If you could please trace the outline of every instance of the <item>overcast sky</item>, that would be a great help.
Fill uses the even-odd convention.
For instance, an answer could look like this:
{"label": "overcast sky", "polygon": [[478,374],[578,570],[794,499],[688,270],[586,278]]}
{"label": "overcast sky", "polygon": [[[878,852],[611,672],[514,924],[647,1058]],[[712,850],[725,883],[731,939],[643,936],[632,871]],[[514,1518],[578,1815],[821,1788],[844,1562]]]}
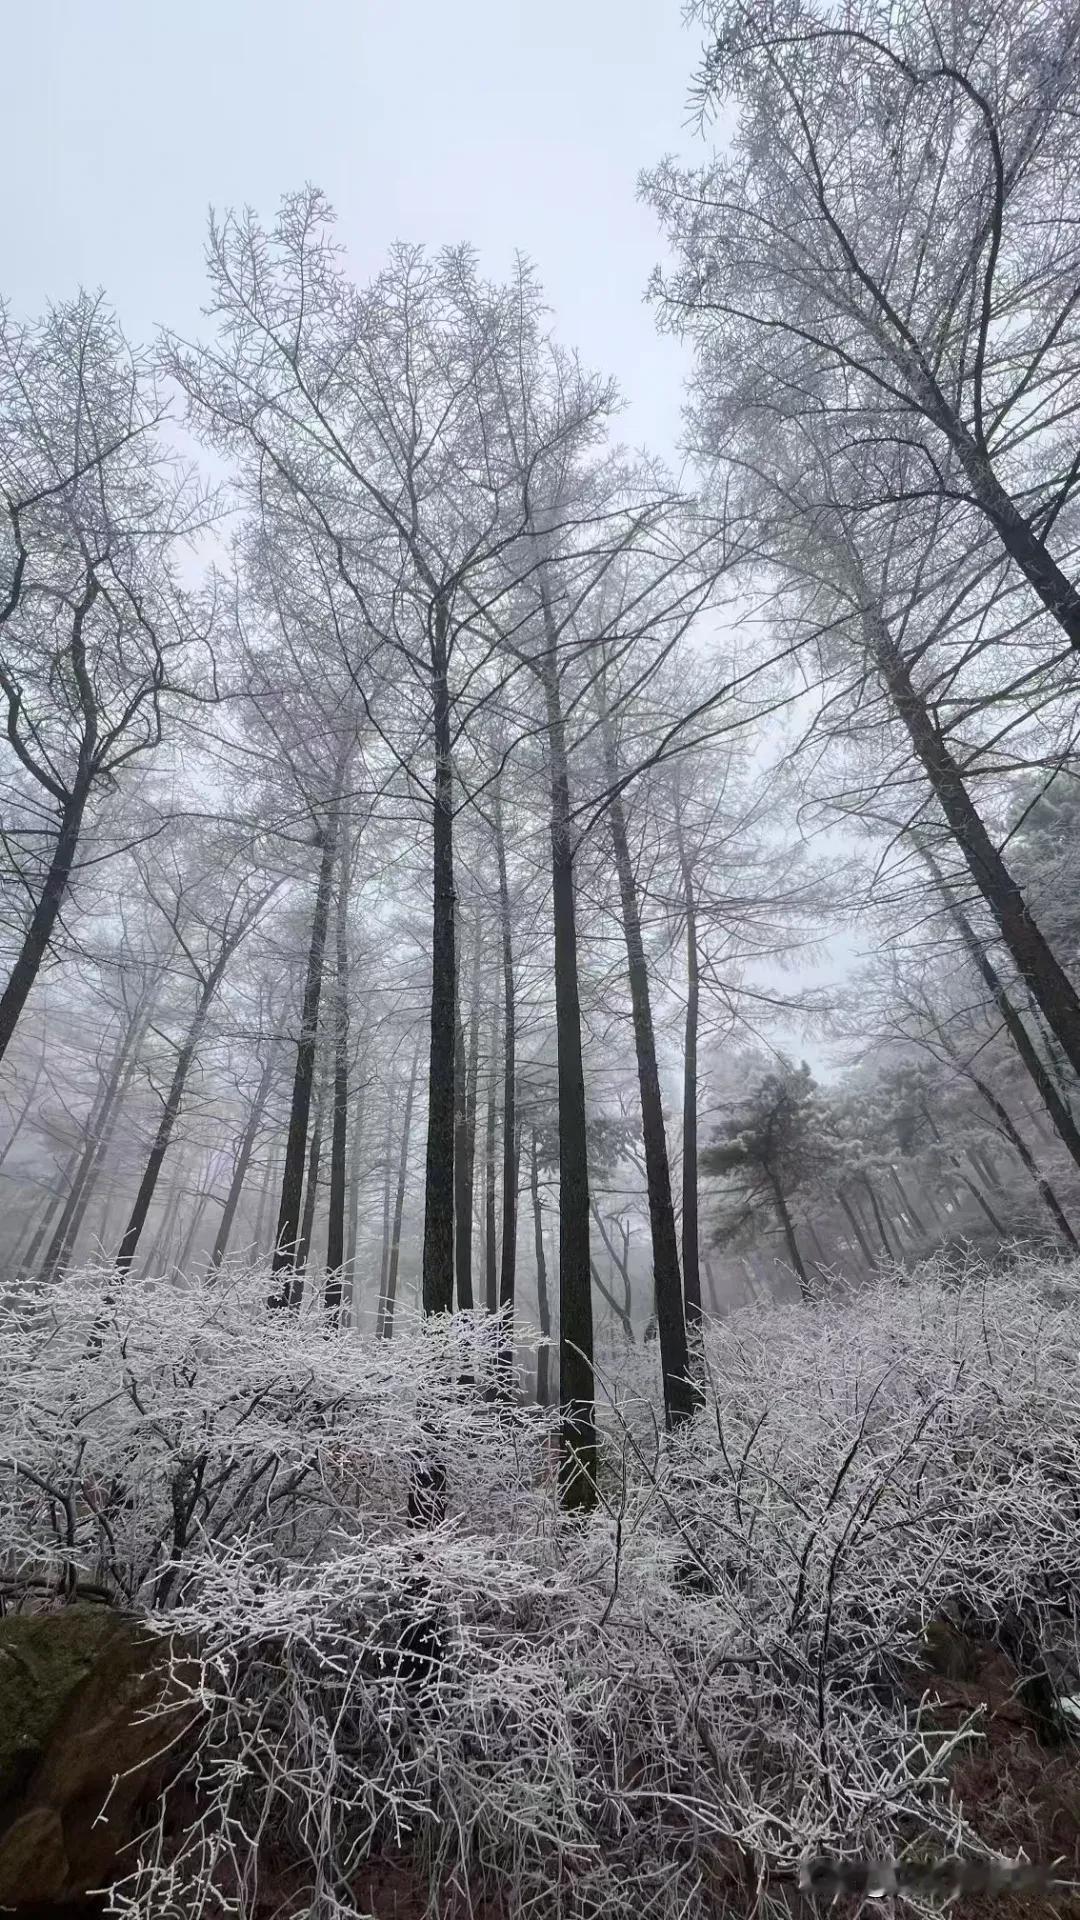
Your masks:
{"label": "overcast sky", "polygon": [[638,170],[667,152],[697,147],[684,107],[699,36],[681,25],[680,0],[317,0],[301,7],[278,0],[35,0],[7,12],[4,26],[7,187],[0,223],[0,289],[23,316],[82,284],[104,286],[131,337],[145,340],[157,323],[194,329],[205,292],[202,257],[207,209],[247,203],[270,215],[281,193],[312,180],[330,195],[357,277],[374,271],[391,241],[472,242],[492,275],[507,268],[517,248],[537,262],[564,341],[618,380],[629,403],[623,435],[670,458],[678,434],[682,357],[675,343],[657,337],[642,288],[661,250],[653,215],[634,198]]}

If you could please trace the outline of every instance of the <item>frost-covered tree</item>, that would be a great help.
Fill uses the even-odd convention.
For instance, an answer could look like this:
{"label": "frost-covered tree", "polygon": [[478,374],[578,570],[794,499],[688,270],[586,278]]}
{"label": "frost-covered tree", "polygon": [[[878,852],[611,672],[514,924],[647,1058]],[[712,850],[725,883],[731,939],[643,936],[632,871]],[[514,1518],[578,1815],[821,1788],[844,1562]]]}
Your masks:
{"label": "frost-covered tree", "polygon": [[1080,465],[1075,449],[1080,283],[1074,212],[1080,177],[1074,125],[1080,96],[1080,33],[1070,0],[994,0],[917,8],[859,0],[836,10],[824,0],[696,0],[689,12],[707,31],[697,98],[705,113],[724,103],[736,116],[729,150],[698,168],[664,164],[646,183],[676,249],[675,269],[656,289],[671,316],[696,334],[709,372],[724,384],[726,417],[782,396],[781,404],[820,412],[850,441],[869,440],[883,453],[878,485],[865,502],[898,497],[917,512],[930,498],[980,520],[1074,649],[1080,651],[1080,602],[1072,559]]}
{"label": "frost-covered tree", "polygon": [[84,295],[53,308],[37,324],[21,326],[0,306],[0,698],[6,887],[10,887],[11,969],[0,1000],[0,1059],[5,1054],[72,890],[87,825],[96,827],[95,865],[125,839],[108,831],[116,793],[132,766],[162,743],[172,696],[193,689],[193,657],[203,636],[174,571],[177,544],[199,525],[205,506],[189,474],[166,449],[162,433],[167,413],[145,361],[133,353],[101,298]]}
{"label": "frost-covered tree", "polygon": [[785,1062],[763,1076],[744,1098],[729,1103],[700,1159],[703,1173],[726,1181],[730,1210],[724,1224],[725,1233],[745,1232],[761,1212],[772,1213],[780,1227],[803,1298],[811,1298],[814,1289],[799,1245],[792,1205],[836,1166],[841,1144],[835,1122],[806,1062],[797,1068]]}

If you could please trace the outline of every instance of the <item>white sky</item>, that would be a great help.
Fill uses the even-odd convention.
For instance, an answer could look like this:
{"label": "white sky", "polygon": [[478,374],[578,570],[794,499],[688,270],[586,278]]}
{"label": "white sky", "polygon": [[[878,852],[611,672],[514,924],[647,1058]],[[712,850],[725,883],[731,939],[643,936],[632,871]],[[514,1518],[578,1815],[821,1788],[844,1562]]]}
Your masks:
{"label": "white sky", "polygon": [[683,355],[673,341],[658,338],[642,290],[661,249],[652,213],[635,202],[636,173],[666,152],[696,147],[684,106],[699,36],[681,26],[679,0],[344,0],[289,6],[275,0],[35,0],[7,11],[4,28],[7,189],[0,221],[0,289],[23,317],[84,284],[104,287],[131,338],[145,341],[158,322],[193,331],[204,294],[202,252],[208,206],[250,204],[270,216],[282,192],[313,180],[331,196],[356,276],[367,277],[393,240],[474,243],[487,272],[498,275],[518,248],[537,262],[563,340],[618,380],[630,405],[622,429],[628,441],[671,457],[678,430]]}

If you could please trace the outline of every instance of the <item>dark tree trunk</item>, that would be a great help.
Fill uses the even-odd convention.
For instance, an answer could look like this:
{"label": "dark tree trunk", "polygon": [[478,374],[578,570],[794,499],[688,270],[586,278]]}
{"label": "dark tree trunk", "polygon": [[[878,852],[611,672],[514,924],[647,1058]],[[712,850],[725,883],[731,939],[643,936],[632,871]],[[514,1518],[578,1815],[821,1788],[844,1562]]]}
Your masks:
{"label": "dark tree trunk", "polygon": [[537,1359],[537,1401],[542,1407],[550,1403],[550,1354],[551,1318],[539,1183],[539,1162],[537,1136],[534,1129],[532,1136],[530,1175],[534,1237],[534,1253],[536,1272],[537,1305],[540,1336]]}
{"label": "dark tree trunk", "polygon": [[362,1079],[357,1096],[353,1125],[349,1177],[348,1237],[346,1258],[347,1276],[346,1307],[347,1315],[351,1317],[356,1287],[356,1266],[359,1230],[359,1209],[362,1159],[361,1155],[365,1129],[365,1084]]}
{"label": "dark tree trunk", "polygon": [[[39,1205],[34,1205],[34,1197],[28,1197],[27,1203],[5,1256],[5,1265],[8,1272],[15,1271],[17,1283],[22,1284],[32,1276],[33,1262],[48,1231],[55,1221],[65,1196],[63,1187],[56,1190],[49,1190]],[[24,1249],[30,1252],[30,1268],[24,1264]],[[76,1162],[72,1156],[69,1162],[73,1176]],[[14,1207],[10,1215],[14,1219]]]}
{"label": "dark tree trunk", "polygon": [[459,1010],[456,1019],[455,1044],[455,1265],[458,1308],[469,1309],[473,1306],[472,1268],[472,1196],[468,1149],[467,1082],[467,1062],[464,1029]]}
{"label": "dark tree trunk", "polygon": [[843,1211],[853,1230],[859,1247],[869,1268],[874,1271],[878,1263],[858,1215],[854,1201],[845,1194],[842,1187],[837,1187],[837,1198]]}
{"label": "dark tree trunk", "polygon": [[633,1290],[629,1262],[629,1227],[621,1226],[623,1245],[621,1255],[616,1249],[597,1205],[592,1200],[591,1211],[613,1270],[617,1270],[622,1281],[624,1300],[621,1306],[601,1279],[594,1262],[592,1269],[594,1282],[622,1323],[628,1339],[633,1343]]}
{"label": "dark tree trunk", "polygon": [[[309,1124],[336,843],[336,816],[322,829],[321,854],[314,905],[277,1224],[271,1274],[282,1276],[268,1303],[273,1307],[290,1307],[293,1303],[290,1277],[298,1250]],[[345,762],[339,764],[335,795],[339,792]]]}
{"label": "dark tree trunk", "polygon": [[404,1203],[407,1177],[412,1112],[420,1059],[421,1041],[418,1037],[412,1060],[406,1094],[403,1119],[391,1242],[386,1287],[382,1308],[380,1336],[387,1339],[392,1336],[396,1297]]}
{"label": "dark tree trunk", "polygon": [[988,454],[951,410],[939,419],[958,455],[978,506],[994,528],[1004,548],[1026,578],[1040,601],[1064,632],[1073,648],[1080,652],[1080,595],[997,477]]}
{"label": "dark tree trunk", "polygon": [[324,1306],[328,1315],[337,1320],[341,1312],[345,1255],[349,1073],[348,934],[347,916],[351,849],[347,824],[342,840],[336,924],[335,1009],[331,1157]]}
{"label": "dark tree trunk", "polygon": [[868,1174],[863,1174],[863,1182],[867,1192],[875,1222],[886,1256],[891,1260],[897,1257],[887,1230],[886,1223],[876,1189]]}
{"label": "dark tree trunk", "polygon": [[114,1192],[106,1186],[100,1211],[98,1229],[96,1236],[91,1235],[91,1243],[98,1249],[102,1256],[111,1238],[111,1228],[113,1215],[116,1210],[114,1206]]}
{"label": "dark tree trunk", "polygon": [[1000,1184],[1000,1174],[989,1150],[980,1145],[970,1144],[967,1150],[968,1158],[988,1192],[993,1192]]}
{"label": "dark tree trunk", "polygon": [[559,1123],[560,1379],[562,1442],[561,1487],[564,1503],[571,1509],[591,1509],[596,1503],[596,1457],[591,1266],[590,1259],[588,1150],[580,1010],[574,874],[574,848],[568,768],[556,655],[558,635],[545,603],[545,626],[548,656],[541,670],[546,705],[551,789],[552,904],[554,931]]}
{"label": "dark tree trunk", "polygon": [[516,1020],[514,962],[511,912],[500,788],[495,784],[494,817],[497,859],[503,981],[504,1076],[503,1083],[503,1209],[501,1259],[499,1282],[499,1306],[507,1314],[509,1335],[515,1301],[520,1138],[516,1110]]}
{"label": "dark tree trunk", "polygon": [[271,1047],[268,1052],[236,1156],[231,1180],[211,1254],[210,1269],[217,1269],[224,1259],[271,1087],[276,1061],[275,1050]]}
{"label": "dark tree trunk", "polygon": [[387,1113],[383,1157],[383,1201],[382,1244],[379,1286],[376,1311],[377,1333],[381,1333],[382,1322],[384,1314],[389,1268],[392,1212],[393,1177],[392,1162],[394,1134],[393,1128],[396,1090],[396,1062],[395,1058],[387,1094]]}
{"label": "dark tree trunk", "polygon": [[1004,1136],[1012,1145],[1037,1188],[1041,1197],[1059,1232],[1074,1251],[1080,1252],[1080,1244],[1049,1181],[1040,1171],[1033,1155],[1005,1107],[985,1081],[971,1072],[972,1082],[993,1114]]}
{"label": "dark tree trunk", "polygon": [[919,1234],[926,1235],[927,1231],[926,1224],[911,1198],[897,1168],[893,1165],[890,1169],[892,1179],[899,1195],[903,1207]]}
{"label": "dark tree trunk", "polygon": [[[125,1099],[137,1067],[139,1049],[137,1045],[129,1056],[107,1120],[102,1128],[78,1203],[73,1213],[58,1260],[58,1268],[74,1260],[84,1222],[107,1160]],[[100,1236],[101,1244],[106,1244],[103,1232]]]}
{"label": "dark tree trunk", "polygon": [[709,1309],[713,1317],[718,1317],[720,1309],[716,1279],[707,1257],[703,1262],[703,1267],[709,1295]]}
{"label": "dark tree trunk", "polygon": [[267,1210],[271,1191],[275,1184],[275,1163],[268,1146],[265,1170],[259,1196],[253,1231],[253,1251],[256,1259],[261,1259],[271,1250],[264,1243]]}
{"label": "dark tree trunk", "polygon": [[452,1311],[454,1276],[455,1033],[457,1005],[453,836],[453,782],[448,665],[448,612],[442,599],[435,603],[431,643],[435,782],[433,814],[433,895],[431,1021],[422,1288],[423,1310],[428,1315]]}
{"label": "dark tree trunk", "polygon": [[1076,1165],[1080,1168],[1080,1131],[1053,1075],[1049,1072],[1027,1030],[1022,1016],[1009,995],[981,940],[932,856],[923,850],[923,858],[946,905],[974,967],[988,989],[996,1009],[1025,1068],[1039,1094],[1052,1125]]}
{"label": "dark tree trunk", "polygon": [[813,1221],[808,1219],[806,1223],[807,1234],[814,1251],[815,1260],[820,1272],[824,1273],[829,1264],[823,1244]]}
{"label": "dark tree trunk", "polygon": [[1070,1071],[1061,1049],[1053,1035],[1049,1031],[1038,1007],[1025,983],[1024,991],[1028,1009],[1045,1051],[1047,1066],[1071,1113],[1071,1101],[1076,1091],[1076,1078]]}
{"label": "dark tree trunk", "polygon": [[994,918],[1019,973],[1026,982],[1076,1073],[1080,1074],[1080,998],[1031,915],[1021,891],[992,841],[968,791],[959,767],[911,681],[909,669],[878,611],[864,612],[871,645],[897,711],[970,872]]}
{"label": "dark tree trunk", "polygon": [[161,1170],[181,1108],[187,1077],[196,1054],[212,1003],[224,972],[225,958],[223,954],[202,984],[190,1028],[179,1054],[157,1132],[130,1216],[116,1256],[116,1266],[123,1273],[130,1269],[155,1192]]}
{"label": "dark tree trunk", "polygon": [[455,1202],[458,1306],[466,1310],[474,1305],[473,1265],[473,1216],[479,1058],[482,942],[480,913],[475,914],[467,1061],[462,1034],[462,1159],[460,1170],[455,1159],[456,1198]]}
{"label": "dark tree trunk", "polygon": [[70,886],[89,790],[89,780],[84,780],[75,787],[62,803],[57,834],[48,871],[0,1002],[0,1061],[4,1057],[51,940]]}
{"label": "dark tree trunk", "polygon": [[780,1180],[770,1172],[769,1177],[776,1211],[782,1227],[791,1263],[796,1273],[801,1295],[805,1301],[813,1300],[813,1290],[800,1251],[794,1226]]}
{"label": "dark tree trunk", "polygon": [[954,1163],[958,1178],[975,1200],[977,1204],[1003,1242],[1008,1238],[1007,1230],[983,1191],[978,1181],[974,1179],[960,1167],[959,1161],[955,1159]]}
{"label": "dark tree trunk", "polygon": [[143,1270],[144,1274],[152,1274],[160,1260],[163,1272],[168,1263],[168,1249],[180,1202],[181,1190],[178,1184],[170,1193],[161,1212],[156,1233],[153,1238]]}
{"label": "dark tree trunk", "polygon": [[[628,1344],[635,1344],[632,1320],[618,1300],[612,1288],[606,1284],[594,1258],[591,1263],[591,1275],[594,1286],[621,1326]],[[655,1329],[653,1322],[646,1334],[646,1341],[655,1337]]]}
{"label": "dark tree trunk", "polygon": [[[609,818],[620,895],[641,1106],[652,1249],[655,1304],[658,1326],[665,1409],[668,1425],[690,1416],[701,1400],[689,1376],[689,1361],[675,1218],[647,968],[642,938],[639,907],[621,794],[616,789],[609,802]],[[606,777],[614,790],[618,777],[616,746],[605,702],[601,708]]]}
{"label": "dark tree trunk", "polygon": [[189,1226],[177,1258],[177,1270],[182,1275],[187,1275],[188,1265],[210,1196],[209,1189],[209,1172],[206,1177],[206,1183],[197,1192]]}
{"label": "dark tree trunk", "polygon": [[697,935],[696,899],[693,870],[686,853],[680,819],[676,826],[686,924],[687,998],[684,1037],[682,1179],[682,1240],[683,1282],[687,1324],[692,1328],[700,1322],[702,1314],[700,1277],[697,1065],[700,987],[700,964]]}
{"label": "dark tree trunk", "polygon": [[138,1049],[148,1021],[140,1006],[127,1022],[110,1066],[110,1070],[90,1123],[71,1186],[45,1255],[39,1278],[43,1284],[51,1281],[65,1263],[77,1237],[115,1122],[115,1115],[132,1076]]}
{"label": "dark tree trunk", "polygon": [[498,997],[493,1003],[485,1137],[485,1302],[488,1313],[494,1313],[498,1306],[497,1265],[496,1176],[496,1083],[500,1025]]}
{"label": "dark tree trunk", "polygon": [[304,1289],[304,1276],[313,1236],[321,1167],[323,1128],[326,1090],[324,1070],[316,1097],[315,1112],[309,1144],[303,1211],[294,1267],[294,1277],[291,1283],[290,1305],[298,1309],[302,1301]]}
{"label": "dark tree trunk", "polygon": [[[31,1082],[17,1117],[13,1119],[10,1132],[0,1152],[0,1168],[18,1139],[33,1104],[43,1068],[45,1053],[45,1039],[39,1052]],[[95,1114],[100,1101],[100,1093],[96,1097],[88,1131],[92,1131]]]}
{"label": "dark tree trunk", "polygon": [[[54,1225],[70,1191],[79,1161],[79,1149],[75,1149],[67,1158],[55,1189],[46,1197],[19,1268],[17,1278],[20,1283],[30,1280],[33,1275],[38,1254],[46,1235]],[[14,1250],[10,1261],[14,1264]]]}

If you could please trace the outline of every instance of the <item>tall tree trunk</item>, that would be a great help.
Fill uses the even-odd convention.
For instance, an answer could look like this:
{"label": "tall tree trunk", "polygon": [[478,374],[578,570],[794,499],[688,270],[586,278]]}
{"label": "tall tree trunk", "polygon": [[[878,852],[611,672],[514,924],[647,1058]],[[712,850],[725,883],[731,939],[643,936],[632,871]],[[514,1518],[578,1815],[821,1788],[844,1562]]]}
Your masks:
{"label": "tall tree trunk", "polygon": [[310,1137],[303,1209],[291,1284],[290,1305],[298,1309],[303,1299],[305,1271],[312,1243],[321,1167],[323,1128],[326,1100],[326,1073],[324,1068],[316,1096],[314,1120]]}
{"label": "tall tree trunk", "polygon": [[195,1204],[191,1220],[177,1259],[177,1270],[182,1275],[187,1275],[189,1263],[198,1233],[202,1223],[210,1196],[211,1169],[208,1168],[203,1183],[197,1191]]}
{"label": "tall tree trunk", "polygon": [[99,1215],[98,1228],[96,1236],[91,1233],[91,1243],[102,1256],[112,1237],[111,1232],[112,1218],[115,1211],[114,1204],[114,1192],[110,1187],[106,1186]]}
{"label": "tall tree trunk", "polygon": [[924,849],[919,849],[975,969],[989,991],[994,1005],[1025,1068],[1039,1094],[1052,1125],[1076,1165],[1080,1168],[1080,1131],[1054,1077],[1043,1062],[1023,1020],[991,960],[984,944],[958,901],[934,857]]}
{"label": "tall tree trunk", "polygon": [[348,1108],[349,1104],[348,897],[352,853],[347,820],[342,842],[336,922],[335,1011],[331,1158],[324,1303],[327,1314],[336,1320],[341,1312],[345,1255]]}
{"label": "tall tree trunk", "polygon": [[[102,1126],[77,1204],[73,1212],[57,1257],[56,1268],[58,1272],[75,1258],[84,1222],[108,1158],[125,1099],[138,1065],[139,1048],[136,1044],[129,1055],[107,1119]],[[102,1233],[99,1237],[102,1247],[106,1240]]]}
{"label": "tall tree trunk", "polygon": [[468,1162],[467,1063],[464,1029],[459,1006],[456,1016],[455,1029],[455,1267],[458,1308],[464,1309],[473,1306],[472,1277],[472,1199],[470,1171]]}
{"label": "tall tree trunk", "polygon": [[922,1235],[927,1235],[927,1226],[911,1197],[895,1165],[890,1165],[890,1173],[904,1209],[909,1216],[917,1232]]}
{"label": "tall tree trunk", "polygon": [[[18,1139],[33,1103],[44,1066],[45,1050],[45,1037],[42,1042],[35,1065],[31,1082],[17,1117],[13,1118],[11,1130],[0,1152],[0,1168]],[[98,1104],[95,1098],[95,1111]]]}
{"label": "tall tree trunk", "polygon": [[396,1059],[392,1066],[390,1082],[387,1093],[387,1111],[383,1157],[383,1200],[382,1243],[379,1286],[376,1306],[377,1334],[381,1334],[382,1322],[384,1317],[390,1254],[393,1182],[392,1158],[394,1134],[393,1130],[396,1088]]}
{"label": "tall tree trunk", "polygon": [[495,1148],[496,1144],[496,1087],[500,1024],[499,1002],[496,995],[492,1009],[491,1044],[486,1111],[484,1179],[485,1202],[485,1302],[488,1313],[494,1313],[498,1306],[497,1265],[496,1170]]}
{"label": "tall tree trunk", "polygon": [[988,1192],[992,1192],[1001,1184],[999,1172],[988,1148],[972,1143],[967,1148],[968,1158]]}
{"label": "tall tree trunk", "polygon": [[806,1223],[807,1233],[814,1251],[815,1260],[821,1272],[825,1273],[829,1264],[825,1250],[813,1220],[808,1219]]}
{"label": "tall tree trunk", "polygon": [[114,1123],[114,1115],[132,1076],[138,1049],[146,1029],[148,1016],[140,1005],[125,1025],[89,1125],[75,1174],[44,1258],[39,1278],[44,1285],[54,1279],[67,1258],[76,1239]]}
{"label": "tall tree trunk", "polygon": [[604,1284],[594,1262],[592,1268],[593,1280],[621,1322],[628,1339],[632,1343],[634,1338],[632,1313],[633,1305],[633,1290],[629,1262],[629,1227],[621,1226],[623,1245],[621,1255],[616,1249],[595,1200],[591,1200],[591,1212],[609,1258],[612,1274],[617,1270],[623,1284],[624,1300],[621,1306],[612,1293]]}
{"label": "tall tree trunk", "polygon": [[863,615],[870,645],[897,711],[966,864],[1001,933],[1019,974],[1026,982],[1076,1073],[1080,1074],[1080,998],[1031,915],[1021,891],[991,839],[967,789],[959,767],[912,682],[908,667],[877,608],[868,608]]}
{"label": "tall tree trunk", "polygon": [[346,1306],[348,1315],[351,1319],[356,1284],[356,1266],[359,1232],[359,1211],[361,1180],[362,1150],[365,1134],[366,1104],[366,1083],[362,1078],[357,1095],[353,1124],[349,1176],[348,1237],[346,1258],[347,1278]]}
{"label": "tall tree trunk", "polygon": [[876,1256],[867,1238],[853,1200],[846,1195],[841,1185],[837,1187],[837,1198],[841,1207],[853,1230],[859,1247],[869,1268],[874,1271],[878,1263]]}
{"label": "tall tree trunk", "polygon": [[720,1308],[719,1297],[716,1279],[710,1263],[706,1257],[703,1262],[703,1267],[709,1295],[709,1309],[714,1318],[719,1316]]}
{"label": "tall tree trunk", "polygon": [[272,1083],[276,1062],[276,1049],[269,1047],[260,1078],[237,1153],[229,1188],[212,1250],[210,1264],[212,1270],[220,1267],[225,1256]]}
{"label": "tall tree trunk", "polygon": [[0,1061],[4,1057],[49,946],[71,882],[90,785],[89,776],[84,773],[61,803],[58,828],[48,871],[0,1001]]}
{"label": "tall tree trunk", "polygon": [[578,971],[573,834],[568,767],[557,663],[558,635],[541,582],[547,656],[540,670],[546,706],[551,792],[552,903],[554,927],[559,1129],[560,1375],[562,1460],[561,1485],[563,1501],[570,1509],[589,1510],[596,1504],[596,1452],[591,1265],[590,1260],[588,1151]]}
{"label": "tall tree trunk", "polygon": [[[604,1281],[595,1260],[591,1261],[591,1278],[598,1292],[620,1324],[628,1344],[634,1345],[634,1334],[632,1320],[624,1305],[620,1303],[613,1291]],[[647,1332],[646,1339],[650,1337]]]}
{"label": "tall tree trunk", "polygon": [[407,1177],[412,1112],[421,1050],[421,1036],[418,1036],[412,1059],[406,1091],[393,1219],[393,1226],[385,1293],[382,1304],[381,1323],[377,1331],[383,1339],[392,1337],[396,1297],[404,1203]]}
{"label": "tall tree trunk", "polygon": [[[77,1147],[69,1155],[60,1174],[55,1188],[47,1195],[18,1270],[17,1278],[20,1283],[28,1281],[34,1273],[38,1253],[47,1233],[51,1230],[65,1204],[79,1161],[80,1151]],[[14,1253],[9,1264],[14,1264]]]}
{"label": "tall tree trunk", "polygon": [[537,1358],[537,1400],[539,1405],[546,1406],[550,1400],[550,1354],[551,1318],[539,1183],[539,1161],[537,1135],[534,1128],[531,1139],[530,1182],[532,1203],[538,1316],[540,1336]]}
{"label": "tall tree trunk", "polygon": [[167,1265],[168,1248],[181,1197],[181,1188],[177,1184],[171,1191],[162,1209],[157,1228],[150,1247],[143,1270],[145,1274],[152,1274],[160,1260],[164,1269]]}
{"label": "tall tree trunk", "polygon": [[1009,1237],[1004,1224],[991,1205],[977,1180],[973,1179],[961,1166],[958,1158],[954,1158],[954,1164],[958,1178],[975,1200],[977,1204],[1003,1242]]}
{"label": "tall tree trunk", "polygon": [[474,1306],[473,1265],[473,1215],[480,1025],[482,933],[480,912],[477,908],[474,923],[468,1052],[466,1057],[464,1034],[459,1023],[462,1092],[457,1096],[462,1122],[460,1160],[455,1157],[455,1220],[458,1305],[465,1310]]}
{"label": "tall tree trunk", "polygon": [[[4,1267],[7,1273],[15,1272],[17,1282],[21,1284],[31,1277],[32,1261],[57,1215],[64,1198],[64,1190],[48,1190],[37,1206],[33,1195],[28,1197],[4,1260]],[[33,1246],[30,1272],[22,1265],[24,1249]],[[73,1174],[75,1162],[72,1158],[71,1165]],[[10,1214],[14,1220],[14,1207]]]}
{"label": "tall tree trunk", "polygon": [[116,1266],[123,1273],[130,1269],[154,1195],[161,1170],[181,1108],[187,1077],[196,1054],[212,1003],[224,972],[226,956],[222,955],[207,976],[201,988],[188,1034],[180,1050],[157,1132],[131,1213],[116,1256]]}
{"label": "tall tree trunk", "polygon": [[1075,1252],[1080,1253],[1080,1244],[1049,1181],[1040,1170],[1030,1149],[1020,1133],[1007,1109],[985,1081],[969,1069],[970,1078],[986,1104],[994,1115],[1000,1129],[1015,1150],[1034,1183],[1059,1232]]}
{"label": "tall tree trunk", "polygon": [[497,858],[503,982],[503,1193],[502,1239],[498,1302],[508,1319],[508,1336],[512,1322],[515,1299],[520,1138],[516,1107],[516,1010],[512,924],[500,786],[497,781],[494,796],[494,820]]}
{"label": "tall tree trunk", "polygon": [[[269,1303],[272,1307],[289,1307],[293,1304],[290,1275],[295,1263],[299,1240],[305,1167],[325,957],[336,846],[336,815],[322,828],[321,853],[312,920],[277,1225],[272,1262],[272,1275],[282,1277]],[[335,796],[339,793],[344,771],[344,760],[338,765]]]}
{"label": "tall tree trunk", "polygon": [[669,1426],[691,1415],[701,1400],[689,1376],[689,1361],[675,1217],[647,968],[642,938],[639,907],[621,794],[617,790],[618,769],[615,739],[601,680],[598,684],[606,776],[613,791],[608,810],[620,897],[639,1084],[652,1247],[655,1308],[658,1325],[665,1412]]}
{"label": "tall tree trunk", "polygon": [[876,1189],[868,1174],[864,1173],[862,1177],[869,1199],[876,1226],[887,1258],[894,1260],[897,1256],[890,1239]]}
{"label": "tall tree trunk", "polygon": [[1069,1067],[1053,1034],[1049,1032],[1044,1019],[1025,983],[1024,990],[1029,1012],[1045,1050],[1046,1063],[1057,1087],[1072,1112],[1071,1102],[1076,1092],[1076,1077],[1070,1073]]}
{"label": "tall tree trunk", "polygon": [[700,987],[700,958],[698,948],[696,898],[693,869],[686,851],[680,816],[676,820],[677,848],[683,885],[683,901],[686,924],[686,957],[687,993],[684,1040],[682,1179],[682,1242],[683,1282],[687,1323],[692,1329],[702,1318],[699,1236],[698,1109],[697,1069]]}
{"label": "tall tree trunk", "polygon": [[1064,631],[1072,647],[1080,652],[1080,593],[1048,551],[1044,538],[1037,534],[996,475],[990,455],[940,393],[935,396],[924,382],[919,382],[919,399],[926,404],[956,451],[977,504],[994,529],[1004,549],[1019,568],[1045,608]]}
{"label": "tall tree trunk", "polygon": [[268,1145],[263,1181],[260,1189],[253,1231],[253,1249],[255,1258],[261,1260],[271,1250],[269,1246],[264,1246],[264,1239],[267,1211],[270,1193],[276,1182],[276,1171],[275,1162]]}
{"label": "tall tree trunk", "polygon": [[769,1177],[776,1211],[781,1223],[791,1262],[796,1274],[803,1299],[809,1301],[813,1299],[813,1291],[800,1251],[794,1226],[780,1180],[770,1172]]}
{"label": "tall tree trunk", "polygon": [[433,814],[433,901],[431,1013],[422,1293],[424,1314],[448,1313],[453,1307],[454,1259],[455,1036],[457,1004],[453,835],[453,780],[448,667],[448,608],[441,597],[434,606],[431,645],[435,779]]}

